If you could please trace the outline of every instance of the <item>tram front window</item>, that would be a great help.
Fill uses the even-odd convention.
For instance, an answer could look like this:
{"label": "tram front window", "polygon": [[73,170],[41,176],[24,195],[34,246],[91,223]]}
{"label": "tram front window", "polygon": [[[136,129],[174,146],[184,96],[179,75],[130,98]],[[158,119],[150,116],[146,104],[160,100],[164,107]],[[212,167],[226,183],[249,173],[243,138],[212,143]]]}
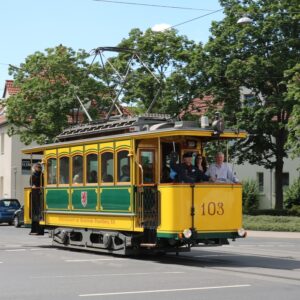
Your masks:
{"label": "tram front window", "polygon": [[154,162],[155,158],[155,154],[153,150],[141,150],[140,155],[141,159],[140,159],[143,170],[143,178],[142,183],[145,184],[151,184],[155,183],[155,164]]}

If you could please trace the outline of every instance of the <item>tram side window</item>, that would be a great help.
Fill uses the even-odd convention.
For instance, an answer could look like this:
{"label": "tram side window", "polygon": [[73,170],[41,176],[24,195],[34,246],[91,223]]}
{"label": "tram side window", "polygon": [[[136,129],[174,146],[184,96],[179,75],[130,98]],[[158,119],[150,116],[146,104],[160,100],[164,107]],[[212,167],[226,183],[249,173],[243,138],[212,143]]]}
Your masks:
{"label": "tram side window", "polygon": [[62,184],[69,184],[69,157],[61,157],[59,160],[59,183]]}
{"label": "tram side window", "polygon": [[82,184],[83,182],[83,158],[81,155],[77,155],[72,158],[72,183],[75,184]]}
{"label": "tram side window", "polygon": [[148,184],[155,183],[155,170],[154,155],[154,151],[152,150],[142,150],[141,153],[141,163],[143,170],[143,182],[144,184]]}
{"label": "tram side window", "polygon": [[56,184],[57,182],[57,176],[56,172],[57,168],[57,162],[56,158],[49,158],[47,162],[47,184]]}
{"label": "tram side window", "polygon": [[118,178],[118,182],[130,182],[130,159],[128,156],[129,151],[119,151],[117,155],[117,162]]}
{"label": "tram side window", "polygon": [[114,166],[113,157],[113,153],[110,152],[106,152],[101,155],[101,166],[102,182],[112,183],[114,180]]}
{"label": "tram side window", "polygon": [[86,158],[86,177],[87,183],[97,183],[98,181],[98,155],[96,154],[88,154]]}

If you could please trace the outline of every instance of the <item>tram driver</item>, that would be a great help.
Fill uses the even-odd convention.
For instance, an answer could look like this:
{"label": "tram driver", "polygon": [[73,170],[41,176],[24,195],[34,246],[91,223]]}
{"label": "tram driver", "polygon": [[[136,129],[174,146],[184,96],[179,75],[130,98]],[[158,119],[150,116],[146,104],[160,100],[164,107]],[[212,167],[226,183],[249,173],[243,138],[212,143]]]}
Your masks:
{"label": "tram driver", "polygon": [[194,183],[198,182],[209,181],[209,176],[208,176],[202,171],[198,168],[193,165],[192,162],[193,157],[193,153],[191,152],[184,153],[183,157],[183,161],[181,164],[177,164],[178,157],[177,153],[173,152],[171,154],[171,158],[170,165],[171,169],[177,173],[178,182],[181,183]]}

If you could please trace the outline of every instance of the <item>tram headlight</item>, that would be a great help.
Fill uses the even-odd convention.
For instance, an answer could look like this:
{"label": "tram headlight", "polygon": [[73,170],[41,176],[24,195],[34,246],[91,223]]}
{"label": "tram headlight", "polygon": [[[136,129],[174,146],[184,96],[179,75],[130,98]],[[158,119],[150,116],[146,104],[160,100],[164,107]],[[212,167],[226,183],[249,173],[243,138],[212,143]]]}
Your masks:
{"label": "tram headlight", "polygon": [[192,232],[191,229],[184,229],[183,234],[184,237],[188,239],[189,238],[192,236]]}
{"label": "tram headlight", "polygon": [[240,228],[238,231],[238,235],[241,237],[246,237],[247,233],[244,228]]}

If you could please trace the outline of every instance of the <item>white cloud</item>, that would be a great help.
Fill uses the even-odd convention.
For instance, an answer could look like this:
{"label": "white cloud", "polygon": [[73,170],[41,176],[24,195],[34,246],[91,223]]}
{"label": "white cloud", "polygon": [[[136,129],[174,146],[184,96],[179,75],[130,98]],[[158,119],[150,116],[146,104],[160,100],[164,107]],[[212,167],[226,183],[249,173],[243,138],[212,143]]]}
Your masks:
{"label": "white cloud", "polygon": [[161,23],[163,24],[158,24],[154,25],[151,29],[152,29],[152,31],[158,32],[162,32],[170,28],[172,26],[169,24]]}

